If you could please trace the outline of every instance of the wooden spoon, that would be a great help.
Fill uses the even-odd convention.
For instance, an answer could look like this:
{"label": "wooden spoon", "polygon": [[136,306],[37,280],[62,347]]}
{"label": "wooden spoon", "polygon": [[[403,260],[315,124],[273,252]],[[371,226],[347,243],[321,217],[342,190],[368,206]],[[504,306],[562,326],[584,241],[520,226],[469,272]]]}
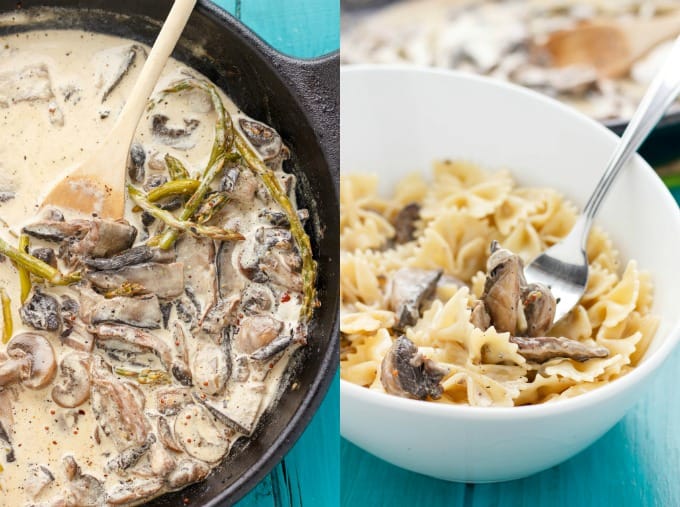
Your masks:
{"label": "wooden spoon", "polygon": [[54,187],[43,201],[42,207],[51,206],[69,209],[86,214],[95,214],[100,217],[115,219],[123,217],[125,197],[125,177],[130,145],[140,119],[160,75],[184,28],[197,0],[176,0],[154,44],[126,103],[111,130],[100,146]]}
{"label": "wooden spoon", "polygon": [[547,53],[553,66],[562,67],[572,65],[586,65],[593,66],[600,77],[613,78],[627,74],[633,64],[660,43],[680,34],[680,12],[648,20],[639,20],[624,22],[616,22],[596,21],[576,27],[570,30],[557,31],[550,35],[548,41],[540,48]]}

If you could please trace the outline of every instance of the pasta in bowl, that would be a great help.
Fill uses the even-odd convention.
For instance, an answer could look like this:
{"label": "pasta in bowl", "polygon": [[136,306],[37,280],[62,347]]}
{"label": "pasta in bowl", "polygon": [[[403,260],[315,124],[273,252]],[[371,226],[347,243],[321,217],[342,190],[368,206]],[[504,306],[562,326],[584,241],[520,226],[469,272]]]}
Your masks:
{"label": "pasta in bowl", "polygon": [[587,247],[590,266],[589,284],[581,302],[567,317],[553,325],[554,299],[547,288],[529,287],[523,279],[522,265],[565,236],[576,221],[577,208],[552,188],[518,187],[508,171],[487,172],[473,164],[448,160],[436,162],[430,183],[419,173],[412,173],[399,181],[390,199],[376,195],[377,175],[357,174],[345,176],[341,182],[341,274],[343,347],[340,372],[344,380],[402,397],[479,406],[514,406],[553,401],[584,393],[627,373],[639,362],[655,332],[659,319],[649,312],[654,295],[649,273],[640,270],[633,259],[623,264],[614,244],[600,227],[592,232]]}
{"label": "pasta in bowl", "polygon": [[[678,322],[673,300],[680,296],[680,285],[674,259],[680,250],[680,218],[677,205],[651,169],[639,158],[629,165],[606,204],[588,245],[591,274],[588,290],[579,306],[565,320],[552,326],[537,317],[533,291],[522,285],[521,265],[567,233],[614,145],[616,139],[591,120],[555,102],[515,87],[449,72],[395,67],[378,69],[366,66],[344,69],[341,80],[342,90],[341,281],[343,350],[341,364],[341,432],[348,440],[395,465],[442,479],[472,482],[507,480],[532,474],[565,460],[589,445],[620,419],[642,393],[678,341]],[[489,306],[505,276],[513,280],[517,291],[501,295],[500,315]],[[477,320],[480,305],[490,320]],[[422,169],[436,160],[433,171]]]}

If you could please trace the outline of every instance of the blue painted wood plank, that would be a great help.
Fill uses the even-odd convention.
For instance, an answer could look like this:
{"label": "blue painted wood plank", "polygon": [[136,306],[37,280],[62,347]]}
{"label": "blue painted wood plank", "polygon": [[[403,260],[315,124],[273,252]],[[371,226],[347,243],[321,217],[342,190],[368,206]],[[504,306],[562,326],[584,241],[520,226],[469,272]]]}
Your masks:
{"label": "blue painted wood plank", "polygon": [[680,507],[680,397],[676,388],[680,361],[680,350],[677,350],[665,365],[647,395],[623,420],[592,446],[563,464],[525,479],[503,483],[479,485],[449,483],[406,471],[391,465],[363,451],[344,439],[341,446],[341,506],[346,507],[376,506],[403,507],[422,506],[483,507]]}
{"label": "blue painted wood plank", "polygon": [[[334,382],[319,410],[300,439],[279,465],[241,501],[237,503],[237,507],[300,507],[304,505],[317,507],[336,507],[339,503],[339,376]],[[216,3],[238,18],[268,43],[280,51],[297,57],[312,57],[336,50],[339,46],[339,0],[220,0]]]}
{"label": "blue painted wood plank", "polygon": [[227,9],[271,45],[283,53],[300,58],[309,58],[337,50],[339,46],[340,28],[340,0],[235,0],[233,9],[227,5]]}

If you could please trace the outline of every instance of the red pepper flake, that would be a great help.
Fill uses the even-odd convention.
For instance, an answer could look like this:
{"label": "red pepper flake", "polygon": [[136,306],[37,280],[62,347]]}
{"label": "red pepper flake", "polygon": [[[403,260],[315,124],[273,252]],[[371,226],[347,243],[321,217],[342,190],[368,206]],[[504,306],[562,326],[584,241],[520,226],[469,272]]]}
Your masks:
{"label": "red pepper flake", "polygon": [[74,430],[73,433],[74,435],[78,435],[78,430]]}
{"label": "red pepper flake", "polygon": [[203,385],[207,387],[209,384],[209,382],[208,381],[204,381],[203,384]]}
{"label": "red pepper flake", "polygon": [[191,438],[187,438],[187,443],[192,443],[192,439]]}
{"label": "red pepper flake", "polygon": [[82,409],[81,408],[78,412],[78,414],[83,416],[87,413]]}
{"label": "red pepper flake", "polygon": [[58,445],[57,441],[52,441],[53,446],[54,445]]}
{"label": "red pepper flake", "polygon": [[290,301],[291,297],[289,293],[288,292],[284,292],[281,297],[281,302],[285,302],[283,303]]}
{"label": "red pepper flake", "polygon": [[191,419],[191,417],[192,417],[189,413],[186,417],[187,420]]}
{"label": "red pepper flake", "polygon": [[57,414],[56,413],[56,411],[52,409],[51,411],[50,409],[50,414],[53,415]]}
{"label": "red pepper flake", "polygon": [[182,501],[185,505],[188,505],[190,502],[189,498],[185,497],[184,497]]}
{"label": "red pepper flake", "polygon": [[49,431],[49,427],[47,426],[44,427],[45,431]]}

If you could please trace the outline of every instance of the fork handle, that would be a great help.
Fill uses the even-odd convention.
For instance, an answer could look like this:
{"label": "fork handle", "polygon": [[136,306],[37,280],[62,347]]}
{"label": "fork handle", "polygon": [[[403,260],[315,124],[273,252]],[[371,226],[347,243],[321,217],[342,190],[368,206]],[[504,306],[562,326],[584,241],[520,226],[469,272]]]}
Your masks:
{"label": "fork handle", "polygon": [[637,150],[662,117],[665,112],[680,92],[680,36],[674,44],[669,57],[653,80],[632,117],[607,165],[605,172],[597,184],[583,211],[584,226],[583,231],[583,246],[592,222],[613,182],[623,166]]}

